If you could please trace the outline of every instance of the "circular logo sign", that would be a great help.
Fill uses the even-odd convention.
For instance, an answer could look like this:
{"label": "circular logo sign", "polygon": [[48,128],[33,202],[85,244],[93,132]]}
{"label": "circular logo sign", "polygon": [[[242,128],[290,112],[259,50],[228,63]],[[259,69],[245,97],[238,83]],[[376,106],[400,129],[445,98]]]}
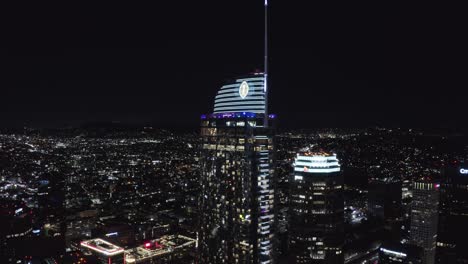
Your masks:
{"label": "circular logo sign", "polygon": [[249,91],[249,86],[247,82],[245,81],[243,81],[240,86],[239,89],[239,94],[242,99],[243,99],[248,95]]}

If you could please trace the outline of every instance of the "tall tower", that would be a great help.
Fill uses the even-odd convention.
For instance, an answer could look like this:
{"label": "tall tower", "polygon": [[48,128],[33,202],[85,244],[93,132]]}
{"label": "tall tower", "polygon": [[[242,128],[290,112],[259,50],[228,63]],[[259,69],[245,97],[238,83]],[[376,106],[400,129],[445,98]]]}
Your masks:
{"label": "tall tower", "polygon": [[274,227],[274,199],[275,195],[273,171],[273,129],[263,124],[266,117],[270,124],[274,119],[273,115],[266,116],[265,106],[264,73],[258,73],[235,79],[222,86],[215,99],[214,114],[202,115],[201,126],[201,190],[199,203],[200,217],[198,235],[199,263],[253,263],[265,264],[274,263],[274,252],[273,248],[275,232]]}
{"label": "tall tower", "polygon": [[340,172],[340,166],[337,158],[335,154],[320,152],[313,152],[305,151],[297,154],[294,165],[294,175],[291,180],[290,203],[290,249],[293,259],[293,263],[310,263],[333,264],[344,263],[343,253],[344,235],[344,219],[343,178]]}
{"label": "tall tower", "polygon": [[437,238],[438,217],[439,193],[440,184],[431,182],[432,181],[421,180],[413,183],[413,200],[411,206],[411,216],[410,239],[411,244],[421,247],[423,250],[423,264],[435,264],[435,254]]}
{"label": "tall tower", "polygon": [[451,162],[444,170],[444,176],[441,183],[440,192],[438,236],[437,245],[437,259],[438,263],[468,263],[468,245],[465,240],[468,236],[468,231],[465,227],[468,222],[468,163]]}
{"label": "tall tower", "polygon": [[199,263],[235,263],[274,264],[275,224],[275,186],[273,162],[273,141],[274,131],[270,125],[275,115],[268,115],[268,0],[264,1],[264,72],[237,78],[223,85],[216,96],[213,114],[203,115],[201,123],[201,190],[199,202],[200,217],[198,235]]}
{"label": "tall tower", "polygon": [[368,215],[373,218],[373,220],[383,221],[385,228],[388,232],[390,240],[401,241],[402,209],[402,185],[401,180],[397,179],[394,177],[386,177],[384,178],[371,178],[368,187]]}

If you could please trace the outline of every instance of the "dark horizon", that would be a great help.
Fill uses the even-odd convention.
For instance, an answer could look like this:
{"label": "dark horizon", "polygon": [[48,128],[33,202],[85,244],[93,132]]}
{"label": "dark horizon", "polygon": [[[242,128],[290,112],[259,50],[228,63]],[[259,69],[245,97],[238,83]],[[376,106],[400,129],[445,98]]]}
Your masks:
{"label": "dark horizon", "polygon": [[[85,20],[81,8],[49,16],[52,27],[44,17],[48,17],[47,11],[40,15],[42,19],[35,20],[36,10],[24,13],[32,23],[15,25],[13,38],[23,45],[0,50],[7,70],[1,84],[4,89],[0,109],[0,127],[51,127],[76,126],[92,122],[150,123],[161,127],[198,128],[200,114],[211,113],[216,92],[225,80],[263,68],[263,2],[237,1],[232,3],[214,5],[195,3],[178,6],[158,6],[148,9],[126,10],[126,6],[114,6],[112,11],[97,6],[91,11],[87,10]],[[462,79],[462,61],[458,30],[461,26],[458,16],[439,6],[422,6],[410,3],[389,5],[377,3],[370,5],[351,3],[336,5],[305,4],[300,6],[279,2],[272,2],[270,20],[270,112],[278,114],[279,126],[285,128],[346,127],[386,126],[390,127],[467,128],[468,124],[460,122],[465,118],[465,100],[463,96],[467,81]]]}

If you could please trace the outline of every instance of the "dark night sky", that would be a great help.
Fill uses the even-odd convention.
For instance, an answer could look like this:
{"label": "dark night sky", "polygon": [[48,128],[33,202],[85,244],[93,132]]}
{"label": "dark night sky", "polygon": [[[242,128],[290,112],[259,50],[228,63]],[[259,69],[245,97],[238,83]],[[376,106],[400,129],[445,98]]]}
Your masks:
{"label": "dark night sky", "polygon": [[[1,79],[0,127],[28,124],[36,126],[59,126],[94,121],[151,122],[158,126],[197,127],[200,114],[211,112],[215,94],[225,79],[253,71],[263,65],[263,24],[262,1],[237,1],[178,1],[171,5],[126,5],[51,7],[23,7],[9,19],[8,32],[3,35],[10,47],[0,50],[1,63],[4,67]],[[336,3],[328,5],[304,5],[303,1],[271,0],[271,86],[270,109],[279,115],[280,127],[340,126],[351,127],[373,125],[446,127],[467,126],[466,63],[463,44],[466,22],[459,6],[436,6],[402,3]]]}

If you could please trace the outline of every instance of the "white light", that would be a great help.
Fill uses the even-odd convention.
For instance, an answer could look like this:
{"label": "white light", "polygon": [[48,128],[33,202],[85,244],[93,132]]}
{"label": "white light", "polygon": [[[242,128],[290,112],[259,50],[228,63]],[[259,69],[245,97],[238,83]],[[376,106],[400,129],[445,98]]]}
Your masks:
{"label": "white light", "polygon": [[463,174],[468,174],[468,169],[466,169],[462,168],[461,170],[460,168],[460,173]]}
{"label": "white light", "polygon": [[336,160],[336,162],[310,162],[296,161],[295,164],[297,166],[303,166],[314,167],[318,167],[327,168],[333,166],[339,166],[339,164]]}
{"label": "white light", "polygon": [[[316,168],[314,169],[311,168],[307,169],[307,172],[312,173],[324,173],[339,172],[340,170],[340,168]],[[304,168],[295,168],[294,170],[298,172],[304,172]]]}
{"label": "white light", "polygon": [[243,81],[240,86],[239,89],[239,94],[242,99],[243,99],[248,95],[250,87],[249,89],[249,87],[248,83],[245,81]]}
{"label": "white light", "polygon": [[381,252],[382,250],[383,252],[392,254],[402,257],[404,257],[408,256],[404,253],[390,250],[383,248],[381,248]]}
{"label": "white light", "polygon": [[298,176],[296,175],[294,179],[297,180],[303,180],[303,176]]}
{"label": "white light", "polygon": [[[82,246],[101,253],[107,256],[111,256],[119,254],[124,252],[124,249],[110,243],[104,240],[100,239],[96,239],[94,240],[84,241],[80,243],[81,245]],[[105,248],[98,245],[101,244],[106,244],[108,248]],[[89,243],[94,242],[95,246]]]}

